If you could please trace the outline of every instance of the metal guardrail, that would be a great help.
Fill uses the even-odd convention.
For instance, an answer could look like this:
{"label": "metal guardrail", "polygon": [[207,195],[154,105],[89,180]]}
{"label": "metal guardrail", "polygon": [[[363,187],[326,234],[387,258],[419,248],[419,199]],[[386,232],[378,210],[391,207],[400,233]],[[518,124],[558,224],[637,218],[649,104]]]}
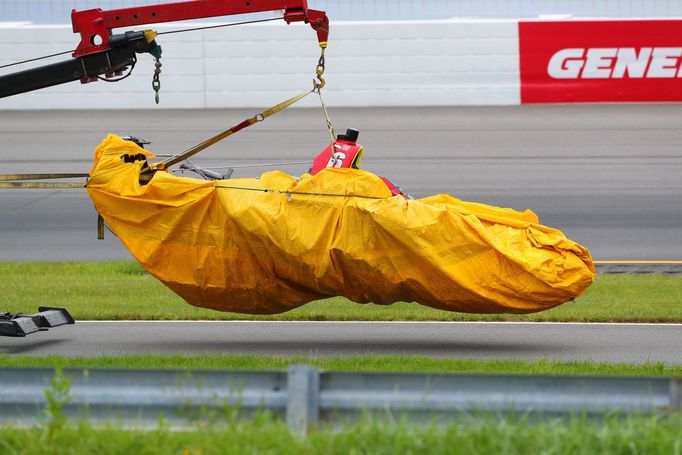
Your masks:
{"label": "metal guardrail", "polygon": [[[453,418],[462,412],[492,412],[563,415],[572,414],[600,415],[607,413],[660,413],[680,410],[682,403],[682,379],[614,377],[428,374],[323,372],[305,365],[295,365],[284,371],[137,370],[129,369],[64,369],[63,374],[71,379],[70,400],[62,407],[65,415],[120,421],[137,424],[157,421],[161,413],[171,421],[188,419],[199,410],[219,409],[234,405],[247,416],[259,408],[285,418],[293,433],[304,434],[310,426],[322,421],[338,422],[370,413],[432,420]],[[0,421],[29,424],[44,416],[45,395],[55,374],[54,369],[0,369]]]}

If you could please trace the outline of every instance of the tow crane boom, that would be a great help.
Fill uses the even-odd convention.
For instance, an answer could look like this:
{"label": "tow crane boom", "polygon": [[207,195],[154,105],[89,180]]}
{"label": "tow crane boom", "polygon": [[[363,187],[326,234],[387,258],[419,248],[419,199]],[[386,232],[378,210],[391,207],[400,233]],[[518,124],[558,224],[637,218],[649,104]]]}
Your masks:
{"label": "tow crane boom", "polygon": [[71,15],[74,34],[79,32],[81,39],[70,60],[27,70],[0,77],[0,98],[79,80],[83,83],[93,82],[103,75],[107,78],[121,75],[124,70],[136,62],[136,54],[148,52],[159,59],[160,48],[155,41],[156,33],[150,30],[142,31],[131,31],[113,35],[114,28],[223,16],[283,10],[283,18],[287,23],[298,22],[309,23],[316,32],[321,47],[325,48],[329,30],[329,21],[325,12],[309,9],[306,0],[190,0],[182,2],[142,6],[112,10],[92,9],[80,11],[73,10]]}

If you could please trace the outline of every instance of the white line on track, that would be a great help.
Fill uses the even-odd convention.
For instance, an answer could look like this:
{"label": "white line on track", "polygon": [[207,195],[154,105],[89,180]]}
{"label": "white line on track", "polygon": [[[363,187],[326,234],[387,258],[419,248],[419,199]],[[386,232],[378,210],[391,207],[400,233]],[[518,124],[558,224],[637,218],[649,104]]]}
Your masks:
{"label": "white line on track", "polygon": [[598,265],[605,265],[603,264],[612,265],[671,265],[682,265],[682,260],[595,260],[594,263]]}

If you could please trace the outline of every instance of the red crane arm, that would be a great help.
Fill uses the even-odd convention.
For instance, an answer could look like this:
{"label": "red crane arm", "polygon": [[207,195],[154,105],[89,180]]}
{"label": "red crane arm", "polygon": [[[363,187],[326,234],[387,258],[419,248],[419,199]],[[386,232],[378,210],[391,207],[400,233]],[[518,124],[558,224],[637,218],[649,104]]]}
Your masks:
{"label": "red crane arm", "polygon": [[93,9],[80,11],[72,10],[73,32],[81,34],[81,41],[73,55],[75,57],[103,52],[110,49],[109,38],[112,34],[111,30],[115,28],[157,23],[223,16],[279,10],[284,10],[284,18],[287,23],[303,21],[310,24],[317,33],[319,43],[326,43],[329,29],[329,22],[325,12],[308,9],[306,0],[191,0],[182,2],[143,6],[112,10]]}
{"label": "red crane arm", "polygon": [[81,34],[81,40],[73,55],[73,59],[6,75],[0,75],[0,98],[79,80],[83,83],[95,81],[103,75],[108,79],[121,75],[124,70],[133,68],[137,60],[136,54],[148,52],[157,58],[157,68],[153,85],[158,94],[158,74],[161,49],[154,40],[155,33],[150,31],[130,31],[118,34],[111,33],[114,28],[157,23],[278,10],[284,10],[283,18],[287,22],[308,22],[317,33],[322,53],[317,69],[317,88],[323,87],[324,55],[329,29],[329,21],[325,12],[307,8],[307,0],[187,0],[181,2],[135,7],[113,10],[92,9],[72,12],[73,32]]}

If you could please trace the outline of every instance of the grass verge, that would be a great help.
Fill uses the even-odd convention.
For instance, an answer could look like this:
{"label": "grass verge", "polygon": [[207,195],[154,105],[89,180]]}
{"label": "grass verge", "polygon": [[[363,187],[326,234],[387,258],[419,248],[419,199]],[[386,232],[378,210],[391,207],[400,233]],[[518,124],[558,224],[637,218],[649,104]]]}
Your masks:
{"label": "grass verge", "polygon": [[577,300],[548,311],[527,315],[484,315],[455,313],[432,309],[413,303],[397,303],[389,306],[375,305],[360,305],[343,298],[332,298],[310,303],[292,311],[278,315],[258,316],[219,312],[190,306],[143,270],[136,262],[109,262],[105,263],[0,263],[0,293],[3,297],[1,310],[13,312],[34,312],[38,305],[67,307],[77,319],[148,319],[243,320],[248,319],[271,320],[399,320],[403,321],[422,320],[445,321],[480,320],[501,321],[569,321],[626,322],[682,322],[682,276],[598,275],[594,284]]}
{"label": "grass verge", "polygon": [[150,431],[128,431],[114,426],[94,427],[85,421],[79,424],[47,425],[28,430],[8,428],[0,430],[0,448],[3,454],[72,454],[77,453],[116,454],[169,454],[195,455],[203,454],[319,454],[511,454],[679,454],[682,443],[682,417],[678,415],[666,417],[645,416],[613,417],[597,422],[580,417],[532,422],[525,418],[462,416],[445,425],[413,425],[405,421],[389,422],[367,418],[357,423],[333,429],[323,427],[312,430],[305,439],[293,436],[283,422],[264,412],[249,420],[240,420],[228,417],[222,425],[198,425],[194,431],[170,431],[161,423],[158,429]]}
{"label": "grass verge", "polygon": [[324,370],[345,371],[388,372],[454,373],[577,375],[659,376],[682,376],[682,365],[670,366],[660,363],[650,363],[637,365],[570,361],[539,360],[535,361],[505,360],[438,359],[426,357],[398,356],[310,357],[274,357],[215,355],[204,354],[197,356],[134,355],[126,356],[86,358],[78,357],[20,357],[0,356],[0,367],[101,368],[162,368],[185,369],[239,369],[246,370],[269,369],[283,369],[294,364],[308,364]]}

